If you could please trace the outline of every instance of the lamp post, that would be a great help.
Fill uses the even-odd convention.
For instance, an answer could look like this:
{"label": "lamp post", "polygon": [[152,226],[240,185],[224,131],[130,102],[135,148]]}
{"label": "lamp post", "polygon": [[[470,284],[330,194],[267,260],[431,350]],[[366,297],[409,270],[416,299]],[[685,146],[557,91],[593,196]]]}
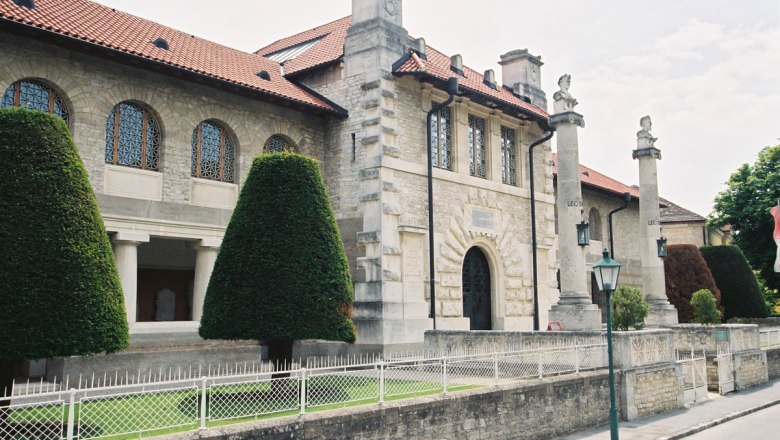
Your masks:
{"label": "lamp post", "polygon": [[621,264],[610,257],[608,249],[604,249],[603,254],[603,258],[596,263],[593,267],[599,289],[605,291],[607,314],[607,330],[608,352],[609,377],[610,397],[610,411],[609,413],[611,440],[619,440],[617,412],[615,394],[612,337],[612,329],[610,297],[617,285]]}

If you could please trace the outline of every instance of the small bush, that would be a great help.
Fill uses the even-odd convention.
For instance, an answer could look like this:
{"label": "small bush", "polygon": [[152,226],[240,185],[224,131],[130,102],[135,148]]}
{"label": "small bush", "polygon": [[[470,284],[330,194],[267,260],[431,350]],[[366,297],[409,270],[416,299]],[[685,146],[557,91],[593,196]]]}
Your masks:
{"label": "small bush", "polygon": [[674,305],[678,313],[678,322],[683,323],[694,322],[694,312],[691,306],[692,293],[703,288],[709,290],[716,299],[716,306],[720,304],[721,294],[706,262],[695,245],[689,244],[668,245],[668,255],[664,260],[664,266],[666,286],[666,293],[670,303]]}
{"label": "small bush", "polygon": [[716,324],[720,322],[721,318],[721,313],[717,307],[717,302],[713,294],[707,289],[701,289],[693,293],[691,303],[694,315],[694,322],[701,324]]}
{"label": "small bush", "polygon": [[612,296],[612,306],[614,310],[612,314],[612,323],[616,330],[629,330],[630,326],[640,331],[644,326],[644,321],[650,310],[646,301],[642,295],[640,290],[636,288],[625,286],[620,286]]}
{"label": "small bush", "polygon": [[724,308],[724,320],[736,317],[755,318],[767,317],[767,310],[761,290],[756,278],[740,248],[736,246],[708,246],[700,249],[702,254],[714,277],[722,296],[721,303]]}

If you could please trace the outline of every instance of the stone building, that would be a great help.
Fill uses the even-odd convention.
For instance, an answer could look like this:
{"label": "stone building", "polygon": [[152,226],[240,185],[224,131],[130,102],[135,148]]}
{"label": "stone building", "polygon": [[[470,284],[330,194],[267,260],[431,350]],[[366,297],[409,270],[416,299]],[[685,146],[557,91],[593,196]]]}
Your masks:
{"label": "stone building", "polygon": [[[541,59],[522,49],[500,55],[502,84],[491,69],[480,73],[464,65],[461,55],[447,56],[408,34],[401,20],[401,0],[353,0],[353,15],[271,43],[254,53],[241,52],[86,0],[0,0],[0,89],[3,106],[24,106],[54,113],[67,121],[88,171],[116,256],[134,348],[141,351],[149,345],[166,345],[169,353],[206,344],[196,336],[203,298],[220,243],[252,158],[264,152],[290,150],[318,158],[347,250],[356,290],[354,310],[359,350],[378,351],[420,347],[426,329],[532,330],[534,313],[530,203],[529,146],[550,132],[546,95],[541,88]],[[622,281],[641,285],[641,265],[633,243],[638,220],[637,191],[583,166],[583,218],[590,222],[592,240],[586,261],[592,266],[607,240],[607,213],[622,204],[622,192],[632,193],[629,209],[615,217],[615,255],[625,266]],[[537,234],[539,323],[546,325],[549,308],[558,301],[554,187],[551,149],[547,141],[534,151]],[[434,278],[429,269],[427,115],[435,105],[448,101],[447,79],[458,78],[459,92],[450,105],[431,114]],[[222,361],[256,355],[251,345],[222,344],[179,358],[183,363],[209,356]],[[435,321],[430,315],[432,277],[436,295]],[[136,362],[162,362],[147,356]]]}

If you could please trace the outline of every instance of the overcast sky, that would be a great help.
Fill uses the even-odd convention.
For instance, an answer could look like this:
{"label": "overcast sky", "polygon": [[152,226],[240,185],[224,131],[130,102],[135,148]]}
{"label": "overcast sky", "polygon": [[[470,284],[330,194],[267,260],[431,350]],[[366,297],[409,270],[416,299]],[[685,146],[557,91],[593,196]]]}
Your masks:
{"label": "overcast sky", "polygon": [[[404,25],[413,37],[424,37],[429,45],[449,55],[460,53],[465,64],[479,72],[493,68],[500,77],[499,56],[509,50],[525,48],[543,58],[542,82],[551,104],[558,77],[564,73],[572,74],[571,92],[581,104],[575,109],[585,116],[585,128],[580,130],[580,163],[628,184],[638,184],[638,163],[631,159],[641,115],[651,114],[656,145],[664,156],[658,164],[660,194],[665,198],[705,216],[710,213],[714,196],[725,188],[724,183],[741,163],[752,163],[763,146],[780,144],[780,0],[587,0],[532,1],[405,0],[403,6]],[[241,50],[253,51],[274,41],[350,14],[351,0],[224,0],[220,2],[197,0],[97,0],[101,3]]]}

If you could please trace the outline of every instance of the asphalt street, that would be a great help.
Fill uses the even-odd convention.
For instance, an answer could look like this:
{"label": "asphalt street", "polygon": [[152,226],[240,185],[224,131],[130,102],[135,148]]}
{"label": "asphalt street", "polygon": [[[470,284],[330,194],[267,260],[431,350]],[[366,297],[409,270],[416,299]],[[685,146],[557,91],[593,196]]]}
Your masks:
{"label": "asphalt street", "polygon": [[764,440],[780,438],[780,405],[776,405],[766,409],[741,417],[732,420],[717,426],[710,428],[686,438],[692,440],[714,440],[718,439],[743,440],[759,439]]}

